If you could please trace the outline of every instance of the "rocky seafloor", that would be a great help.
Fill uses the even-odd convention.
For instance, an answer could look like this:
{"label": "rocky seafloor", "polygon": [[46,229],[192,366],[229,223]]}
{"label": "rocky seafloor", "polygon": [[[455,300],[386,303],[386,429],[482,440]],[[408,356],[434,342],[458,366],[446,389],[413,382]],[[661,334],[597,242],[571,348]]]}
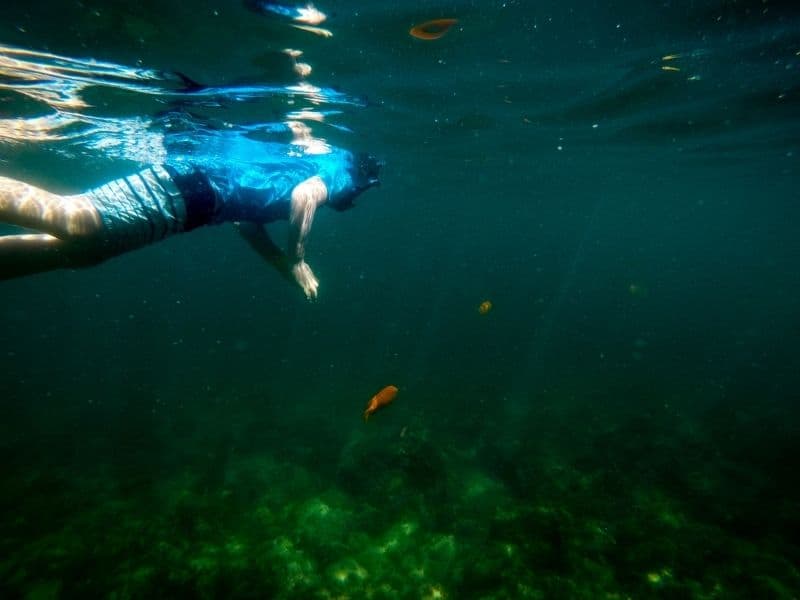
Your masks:
{"label": "rocky seafloor", "polygon": [[469,430],[399,422],[388,414],[344,433],[319,420],[286,422],[270,431],[216,421],[165,430],[152,417],[120,434],[94,432],[94,437],[60,442],[81,446],[81,452],[56,459],[57,443],[25,455],[30,440],[3,447],[0,582],[3,597],[214,598],[796,598],[800,589],[798,491],[789,459],[799,444],[790,425],[769,429],[745,411],[690,418],[665,410],[648,410],[623,419],[583,418],[573,415],[531,415],[522,423],[479,421]]}

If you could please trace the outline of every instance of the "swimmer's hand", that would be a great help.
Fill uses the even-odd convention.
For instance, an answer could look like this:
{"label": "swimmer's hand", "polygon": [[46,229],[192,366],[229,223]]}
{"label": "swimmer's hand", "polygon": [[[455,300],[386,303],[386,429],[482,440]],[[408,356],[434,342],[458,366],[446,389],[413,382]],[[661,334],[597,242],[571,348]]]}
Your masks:
{"label": "swimmer's hand", "polygon": [[294,264],[291,270],[292,275],[297,283],[302,289],[308,299],[316,299],[319,282],[309,266],[303,259]]}

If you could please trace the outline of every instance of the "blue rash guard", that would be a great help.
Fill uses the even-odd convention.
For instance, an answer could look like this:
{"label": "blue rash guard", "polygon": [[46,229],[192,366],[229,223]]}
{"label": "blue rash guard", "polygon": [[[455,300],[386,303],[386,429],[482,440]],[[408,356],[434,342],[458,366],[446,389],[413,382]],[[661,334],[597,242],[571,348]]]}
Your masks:
{"label": "blue rash guard", "polygon": [[102,216],[105,232],[103,243],[107,252],[114,254],[157,241],[172,234],[191,230],[203,225],[235,221],[248,221],[261,224],[289,218],[292,191],[300,182],[319,175],[328,189],[327,205],[337,210],[349,209],[358,194],[378,182],[379,162],[367,155],[355,156],[349,151],[334,147],[327,154],[305,154],[303,146],[258,141],[238,136],[208,135],[195,132],[166,137],[167,159],[163,165],[151,167],[136,174],[113,181],[86,193]]}
{"label": "blue rash guard", "polygon": [[[215,206],[208,222],[245,221],[265,223],[289,218],[291,194],[295,186],[312,176],[319,176],[327,186],[330,206],[337,209],[347,208],[359,190],[354,155],[348,151],[333,147],[327,154],[304,154],[302,146],[258,141],[238,136],[191,137],[181,136],[166,143],[168,159],[165,166],[183,192],[188,186],[199,186],[203,193],[212,192]],[[185,194],[188,203],[194,198],[190,187]]]}

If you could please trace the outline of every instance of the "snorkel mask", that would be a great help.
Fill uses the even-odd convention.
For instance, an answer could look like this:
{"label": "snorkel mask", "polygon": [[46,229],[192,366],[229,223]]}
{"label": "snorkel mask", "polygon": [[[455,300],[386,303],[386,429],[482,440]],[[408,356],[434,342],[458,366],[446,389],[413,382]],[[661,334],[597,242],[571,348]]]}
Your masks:
{"label": "snorkel mask", "polygon": [[345,210],[353,206],[355,198],[364,191],[373,186],[379,185],[379,177],[380,169],[384,166],[385,162],[367,153],[359,153],[353,156],[353,160],[350,169],[350,174],[352,181],[352,188],[345,196],[340,198],[337,202],[330,204],[334,209],[340,211]]}
{"label": "snorkel mask", "polygon": [[373,156],[365,153],[359,153],[354,158],[354,182],[356,189],[360,192],[365,190],[380,183],[378,177],[381,169],[385,163]]}

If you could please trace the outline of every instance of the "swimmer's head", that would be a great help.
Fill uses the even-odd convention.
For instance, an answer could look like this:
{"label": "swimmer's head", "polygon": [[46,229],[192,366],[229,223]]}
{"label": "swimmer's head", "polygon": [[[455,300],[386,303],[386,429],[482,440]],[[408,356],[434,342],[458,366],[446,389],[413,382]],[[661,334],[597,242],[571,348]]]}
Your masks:
{"label": "swimmer's head", "polygon": [[381,169],[385,163],[373,156],[365,153],[360,153],[354,156],[354,165],[353,174],[354,184],[358,193],[379,184],[379,174]]}
{"label": "swimmer's head", "polygon": [[353,156],[352,163],[350,167],[349,172],[352,182],[351,188],[336,201],[331,203],[332,207],[337,210],[345,210],[353,206],[355,198],[364,191],[373,186],[379,185],[379,176],[380,170],[385,163],[373,156],[366,153],[360,153]]}

